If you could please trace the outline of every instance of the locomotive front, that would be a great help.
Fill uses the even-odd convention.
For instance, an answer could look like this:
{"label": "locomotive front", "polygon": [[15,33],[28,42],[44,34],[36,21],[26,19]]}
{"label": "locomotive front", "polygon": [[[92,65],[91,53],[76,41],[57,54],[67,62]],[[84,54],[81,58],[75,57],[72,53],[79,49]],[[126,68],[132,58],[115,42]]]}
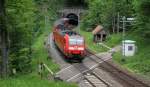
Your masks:
{"label": "locomotive front", "polygon": [[78,35],[73,36],[75,35],[71,36],[70,35],[69,39],[68,43],[69,41],[68,48],[68,53],[73,56],[75,55],[79,55],[80,57],[84,57],[85,53],[85,45],[84,38]]}

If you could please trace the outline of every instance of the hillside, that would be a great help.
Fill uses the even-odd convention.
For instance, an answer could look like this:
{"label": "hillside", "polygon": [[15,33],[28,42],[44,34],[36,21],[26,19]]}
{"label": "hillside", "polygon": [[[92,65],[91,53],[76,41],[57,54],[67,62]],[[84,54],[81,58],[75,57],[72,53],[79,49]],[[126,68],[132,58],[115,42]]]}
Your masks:
{"label": "hillside", "polygon": [[[123,37],[122,31],[123,33],[123,25],[122,20],[123,22],[123,17],[128,18],[133,18],[135,19],[133,23],[125,23],[125,27],[124,28],[126,33],[124,38],[127,39],[136,41],[137,49],[135,56],[129,57],[124,57],[125,61],[122,61],[123,56],[122,58],[121,52],[118,52],[114,54],[113,59],[115,62],[120,64],[124,67],[135,73],[139,73],[146,76],[146,77],[150,77],[150,65],[149,52],[150,54],[149,47],[150,49],[149,42],[150,42],[149,38],[150,32],[149,23],[150,23],[149,19],[150,17],[148,9],[149,11],[150,9],[150,1],[148,0],[139,1],[133,0],[128,1],[120,0],[116,1],[110,0],[111,1],[99,0],[89,0],[88,3],[88,13],[84,15],[84,17],[81,21],[81,34],[85,37],[87,46],[88,47],[94,51],[98,53],[105,52],[110,50],[98,44],[94,43],[93,42],[93,38],[92,31],[97,25],[101,25],[105,28],[104,29],[108,34],[107,38],[106,39],[103,43],[109,47],[114,47],[120,45],[123,38],[122,35]],[[128,20],[126,19],[125,19],[126,21]]]}

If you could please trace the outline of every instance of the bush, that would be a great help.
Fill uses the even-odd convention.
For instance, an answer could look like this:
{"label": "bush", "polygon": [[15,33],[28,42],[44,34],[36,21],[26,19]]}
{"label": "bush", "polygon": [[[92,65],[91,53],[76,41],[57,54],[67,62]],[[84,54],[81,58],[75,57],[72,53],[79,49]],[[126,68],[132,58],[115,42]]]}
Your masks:
{"label": "bush", "polygon": [[31,71],[31,59],[29,55],[29,49],[28,48],[24,48],[22,49],[17,52],[10,55],[10,59],[9,63],[10,65],[9,66],[10,70],[16,69],[17,72],[25,73]]}

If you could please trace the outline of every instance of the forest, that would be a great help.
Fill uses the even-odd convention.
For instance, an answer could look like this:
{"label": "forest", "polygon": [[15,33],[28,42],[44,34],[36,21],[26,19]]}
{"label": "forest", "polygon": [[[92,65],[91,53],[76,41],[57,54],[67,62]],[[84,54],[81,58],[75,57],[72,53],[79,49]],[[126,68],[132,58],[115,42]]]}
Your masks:
{"label": "forest", "polygon": [[[105,49],[96,45],[95,45],[91,42],[92,38],[92,36],[90,32],[98,25],[100,25],[104,26],[104,29],[108,32],[110,36],[109,35],[105,42],[104,43],[111,47],[114,47],[115,45],[119,45],[123,39],[132,40],[136,41],[137,51],[135,56],[128,58],[127,57],[125,62],[122,62],[122,58],[121,52],[114,54],[113,59],[115,61],[116,61],[133,72],[140,73],[142,73],[142,75],[146,75],[146,77],[149,77],[150,73],[150,68],[149,64],[150,64],[149,56],[150,50],[149,52],[150,47],[149,45],[150,39],[149,41],[150,35],[150,27],[149,29],[150,23],[150,1],[148,0],[89,0],[87,1],[88,5],[88,9],[87,13],[85,13],[83,18],[81,21],[81,29],[87,32],[83,32],[87,38],[88,40],[88,45],[93,45],[91,48],[96,51],[105,51]],[[132,18],[135,20],[131,23],[124,23],[127,25],[123,28],[123,24],[122,21],[125,16],[125,21],[127,21],[127,18]],[[123,35],[123,30],[124,28],[125,34],[126,35]],[[120,22],[118,25],[118,21]]]}
{"label": "forest", "polygon": [[[0,10],[1,12],[0,20],[1,18],[1,26],[0,24],[1,30],[0,28],[1,35],[0,33],[1,39],[1,57],[0,55],[1,62],[0,60],[2,74],[4,75],[7,73],[11,74],[13,69],[15,69],[17,72],[24,73],[31,71],[32,52],[32,46],[35,40],[40,34],[44,32],[45,26],[45,14],[49,16],[50,16],[49,20],[52,21],[57,17],[56,14],[55,9],[59,8],[61,4],[58,4],[58,3],[58,1],[54,0],[55,1],[47,0],[1,0]],[[57,4],[59,5],[57,6],[53,4]]]}
{"label": "forest", "polygon": [[[88,5],[89,9],[87,14],[86,17],[83,18],[83,27],[86,26],[94,26],[96,24],[100,24],[104,25],[107,29],[111,29],[112,25],[113,27],[112,21],[117,20],[117,16],[119,12],[120,16],[120,18],[124,16],[127,18],[135,18],[136,20],[136,24],[134,25],[132,25],[132,31],[136,32],[137,34],[146,39],[147,38],[148,40],[150,34],[150,30],[149,26],[150,22],[149,16],[150,14],[149,9],[150,11],[150,1],[148,0],[139,0],[141,1],[135,0],[88,0]],[[98,19],[100,20],[97,20]]]}

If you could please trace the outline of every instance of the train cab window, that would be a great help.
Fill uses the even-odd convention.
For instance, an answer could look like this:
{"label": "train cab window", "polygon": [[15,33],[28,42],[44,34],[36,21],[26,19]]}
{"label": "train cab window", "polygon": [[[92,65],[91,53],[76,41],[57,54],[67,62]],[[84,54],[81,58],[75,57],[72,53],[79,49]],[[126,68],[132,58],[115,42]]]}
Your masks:
{"label": "train cab window", "polygon": [[83,45],[84,41],[83,43],[83,39],[78,39],[77,42],[78,45]]}
{"label": "train cab window", "polygon": [[69,39],[69,44],[72,45],[83,45],[84,44],[84,40],[82,39],[81,39],[77,38],[79,39],[75,38],[73,39]]}
{"label": "train cab window", "polygon": [[60,32],[60,33],[63,37],[66,33],[64,32]]}
{"label": "train cab window", "polygon": [[67,31],[65,30],[60,32],[62,36],[63,34],[63,37],[66,33],[67,35]]}
{"label": "train cab window", "polygon": [[74,39],[69,39],[69,45],[76,45],[76,40]]}

